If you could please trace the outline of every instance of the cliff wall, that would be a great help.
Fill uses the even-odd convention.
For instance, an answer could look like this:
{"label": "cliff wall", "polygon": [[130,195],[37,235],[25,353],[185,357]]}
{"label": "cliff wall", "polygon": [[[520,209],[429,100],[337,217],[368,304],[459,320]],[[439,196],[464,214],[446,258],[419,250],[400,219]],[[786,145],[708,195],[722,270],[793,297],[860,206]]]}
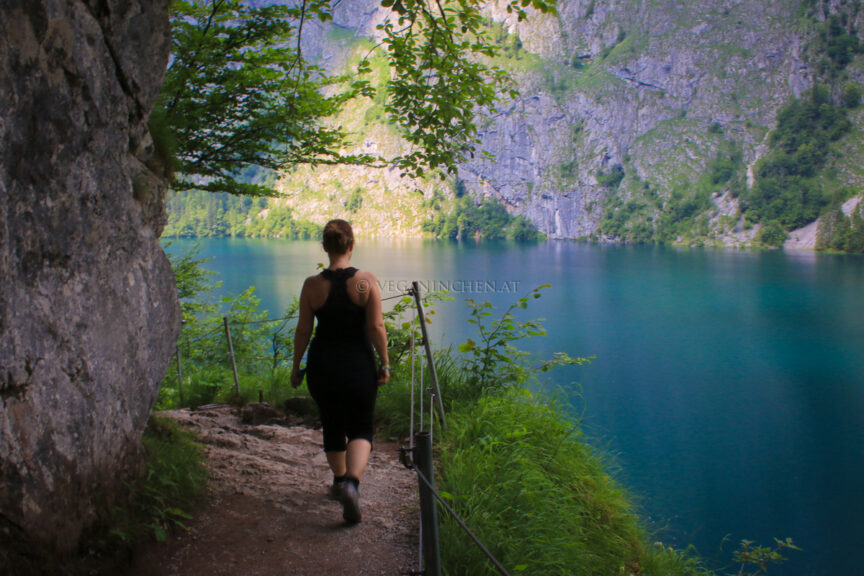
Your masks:
{"label": "cliff wall", "polygon": [[61,555],[75,549],[82,535],[124,490],[121,483],[139,471],[142,461],[140,439],[179,331],[179,311],[171,268],[157,240],[164,224],[165,173],[153,157],[153,145],[147,130],[148,116],[161,84],[169,50],[168,0],[4,0],[0,16],[0,207],[0,564],[21,570],[25,559],[51,550]]}
{"label": "cliff wall", "polygon": [[[482,135],[483,148],[494,154],[494,162],[482,159],[462,166],[460,172],[471,191],[498,197],[516,212],[526,214],[546,235],[568,239],[592,234],[603,215],[602,204],[608,192],[598,181],[598,174],[620,164],[626,174],[621,192],[637,180],[662,191],[678,181],[693,181],[704,169],[723,139],[733,139],[742,145],[745,161],[752,164],[778,109],[811,85],[812,75],[801,54],[808,30],[798,22],[800,7],[790,1],[708,3],[568,0],[560,3],[557,17],[539,17],[539,21],[509,24],[511,32],[519,35],[527,51],[544,56],[545,63],[516,70],[523,98],[502,108]],[[492,14],[507,22],[506,14]]]}

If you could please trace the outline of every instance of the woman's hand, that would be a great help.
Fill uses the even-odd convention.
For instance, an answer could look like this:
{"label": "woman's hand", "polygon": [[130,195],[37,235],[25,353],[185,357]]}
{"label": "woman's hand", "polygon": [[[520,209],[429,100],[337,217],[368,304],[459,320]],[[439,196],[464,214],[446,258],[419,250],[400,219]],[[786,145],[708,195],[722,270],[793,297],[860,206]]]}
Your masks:
{"label": "woman's hand", "polygon": [[301,385],[303,378],[305,374],[305,369],[301,370],[293,369],[290,380],[293,388],[297,388]]}
{"label": "woman's hand", "polygon": [[382,386],[386,384],[389,380],[390,376],[390,370],[389,366],[383,366],[379,368],[378,374],[378,378],[377,382],[378,386]]}

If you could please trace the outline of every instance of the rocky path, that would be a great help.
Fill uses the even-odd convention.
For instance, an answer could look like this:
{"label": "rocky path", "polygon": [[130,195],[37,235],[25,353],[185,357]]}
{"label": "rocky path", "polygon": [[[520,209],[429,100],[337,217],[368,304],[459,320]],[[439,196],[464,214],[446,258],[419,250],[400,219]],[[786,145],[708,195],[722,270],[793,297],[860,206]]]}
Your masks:
{"label": "rocky path", "polygon": [[353,576],[406,574],[417,567],[417,477],[399,463],[396,445],[377,444],[361,486],[362,523],[350,526],[342,522],[341,505],[325,498],[331,478],[320,444],[320,430],[276,424],[244,425],[236,408],[220,406],[196,411],[183,410],[164,413],[196,432],[205,445],[212,477],[207,493],[187,531],[174,535],[166,544],[154,545],[135,560],[126,576],[290,576]]}

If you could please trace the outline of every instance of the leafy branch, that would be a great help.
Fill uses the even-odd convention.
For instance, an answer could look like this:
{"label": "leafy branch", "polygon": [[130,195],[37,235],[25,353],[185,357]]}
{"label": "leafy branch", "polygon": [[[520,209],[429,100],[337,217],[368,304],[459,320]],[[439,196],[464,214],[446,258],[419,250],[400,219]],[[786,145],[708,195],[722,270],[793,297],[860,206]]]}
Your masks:
{"label": "leafy branch", "polygon": [[[479,106],[491,109],[499,92],[514,94],[503,71],[482,61],[495,55],[498,47],[487,38],[481,11],[487,0],[461,0],[454,2],[415,0],[382,0],[395,17],[380,24],[391,73],[384,107],[389,119],[412,147],[408,153],[389,158],[350,152],[349,135],[333,120],[349,100],[374,97],[368,56],[349,74],[335,75],[307,61],[302,50],[303,27],[310,21],[329,22],[338,0],[305,0],[293,6],[259,5],[238,0],[178,0],[172,4],[172,55],[161,95],[150,124],[164,127],[163,156],[174,158],[174,190],[196,189],[252,195],[274,195],[269,187],[241,182],[240,174],[251,166],[281,171],[300,164],[353,164],[379,167],[396,166],[410,176],[423,176],[425,170],[441,167],[453,172],[457,164],[472,155],[478,139],[474,118]],[[553,0],[509,0],[505,8],[523,21],[528,6],[545,13],[555,10]]]}
{"label": "leafy branch", "polygon": [[[783,540],[775,538],[775,547],[771,548],[764,546],[760,546],[749,540],[742,540],[740,547],[734,554],[734,561],[742,564],[737,576],[758,576],[767,572],[767,568],[768,564],[775,564],[784,562],[786,559],[780,552],[784,550],[796,550],[800,552],[801,548],[795,545],[790,537]],[[748,565],[754,566],[758,569],[754,572],[746,574],[745,570]]]}
{"label": "leafy branch", "polygon": [[476,326],[479,339],[479,343],[470,338],[458,348],[467,358],[467,372],[473,375],[480,390],[524,383],[534,376],[560,366],[579,365],[590,361],[590,358],[572,357],[563,352],[555,352],[552,357],[533,366],[527,365],[530,353],[515,347],[512,343],[531,337],[548,335],[542,325],[543,319],[520,321],[515,317],[518,309],[526,309],[531,300],[541,298],[541,290],[550,287],[547,283],[534,289],[509,306],[499,318],[493,320],[492,315],[494,308],[490,301],[477,302],[472,299],[465,299],[470,308],[469,322]]}

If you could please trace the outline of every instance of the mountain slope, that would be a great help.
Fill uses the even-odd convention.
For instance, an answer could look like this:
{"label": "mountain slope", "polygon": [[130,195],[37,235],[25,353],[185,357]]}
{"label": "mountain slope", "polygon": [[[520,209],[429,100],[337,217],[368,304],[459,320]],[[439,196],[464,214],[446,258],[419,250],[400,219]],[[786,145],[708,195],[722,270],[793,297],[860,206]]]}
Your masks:
{"label": "mountain slope", "polygon": [[[859,109],[864,64],[856,32],[864,23],[859,1],[794,0],[695,2],[676,0],[560,0],[557,15],[538,15],[520,24],[501,7],[491,6],[489,34],[503,48],[495,63],[511,72],[522,96],[502,102],[480,120],[480,145],[476,157],[458,167],[458,179],[417,181],[401,177],[396,170],[344,167],[295,170],[282,176],[277,187],[285,198],[273,201],[300,219],[320,224],[335,215],[356,221],[361,235],[419,236],[431,219],[456,218],[461,207],[456,197],[467,191],[476,203],[486,199],[501,204],[513,215],[523,215],[548,237],[734,245],[781,240],[793,222],[808,221],[862,190],[864,112]],[[779,223],[758,204],[770,201],[772,191],[759,187],[768,157],[778,158],[777,120],[782,111],[811,96],[816,85],[824,85],[833,114],[848,119],[849,128],[827,143],[801,194],[811,194],[810,212],[783,216]],[[349,68],[374,45],[375,27],[387,11],[368,1],[360,11],[338,11],[334,23],[310,36],[311,50],[333,69]],[[380,60],[373,65],[379,88],[375,100],[352,104],[337,121],[355,133],[355,151],[400,151],[403,143],[382,112],[389,72]],[[793,173],[773,184],[781,189],[796,186]],[[805,130],[792,124],[783,130]]]}

